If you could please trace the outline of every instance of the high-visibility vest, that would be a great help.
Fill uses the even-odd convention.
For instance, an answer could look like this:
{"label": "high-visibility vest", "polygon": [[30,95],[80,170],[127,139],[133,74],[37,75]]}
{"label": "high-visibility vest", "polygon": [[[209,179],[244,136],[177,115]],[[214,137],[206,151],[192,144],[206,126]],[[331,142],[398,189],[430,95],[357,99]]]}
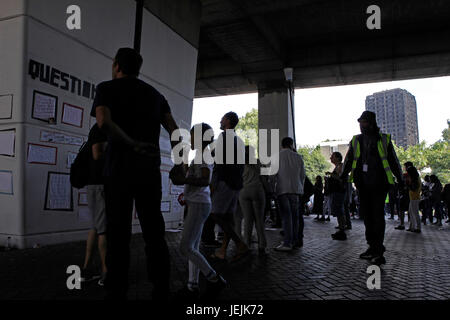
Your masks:
{"label": "high-visibility vest", "polygon": [[[381,140],[380,138],[377,143],[379,155],[382,161],[383,167],[387,176],[387,181],[388,179],[389,184],[394,184],[394,178],[390,167],[387,158],[388,149],[387,148],[391,140],[391,134],[386,134],[380,133]],[[355,135],[352,140],[352,145],[354,154],[351,172],[349,182],[353,182],[354,172],[361,154],[360,149],[360,144],[357,138],[359,136]]]}

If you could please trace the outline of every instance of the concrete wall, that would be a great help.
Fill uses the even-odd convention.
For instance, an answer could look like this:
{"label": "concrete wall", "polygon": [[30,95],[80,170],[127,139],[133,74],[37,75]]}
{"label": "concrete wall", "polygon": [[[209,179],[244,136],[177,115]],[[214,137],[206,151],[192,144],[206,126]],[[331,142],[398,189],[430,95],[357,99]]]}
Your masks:
{"label": "concrete wall", "polygon": [[[76,87],[64,91],[64,81],[59,77],[54,78],[53,84],[36,75],[36,68],[54,69],[77,78],[88,84],[96,84],[111,78],[111,64],[118,47],[132,47],[134,38],[135,0],[117,0],[113,2],[106,0],[80,0],[76,3],[81,9],[81,30],[69,30],[66,26],[67,15],[66,8],[74,2],[63,0],[42,0],[12,1],[8,0],[0,2],[0,48],[8,48],[0,51],[0,95],[12,95],[12,119],[0,119],[0,130],[14,128],[16,132],[15,157],[0,156],[0,170],[12,170],[14,179],[14,195],[0,195],[0,246],[5,244],[6,238],[10,235],[12,245],[20,248],[29,247],[37,243],[42,245],[85,238],[89,225],[85,218],[86,207],[78,204],[78,190],[73,190],[73,209],[68,211],[45,210],[48,172],[68,173],[67,158],[69,153],[77,153],[80,146],[46,141],[40,136],[45,130],[85,140],[90,128],[96,121],[88,115],[91,109],[93,94],[78,94]],[[186,128],[190,126],[194,91],[197,50],[151,14],[145,10],[142,37],[142,53],[144,60],[141,78],[151,84],[165,96],[179,125]],[[56,125],[32,118],[33,98],[35,90],[58,97]],[[164,213],[167,227],[177,227],[182,216],[181,207],[176,203],[177,189],[170,186],[167,173],[163,172],[165,191],[162,199],[171,203],[170,212]],[[29,163],[27,158],[28,143],[38,144],[58,148],[56,165]],[[82,128],[62,123],[63,102],[83,108]],[[168,134],[163,134],[160,142],[163,155],[163,170],[167,172],[171,166]],[[138,220],[134,219],[134,230],[139,231]],[[33,71],[29,73],[30,61]]]}

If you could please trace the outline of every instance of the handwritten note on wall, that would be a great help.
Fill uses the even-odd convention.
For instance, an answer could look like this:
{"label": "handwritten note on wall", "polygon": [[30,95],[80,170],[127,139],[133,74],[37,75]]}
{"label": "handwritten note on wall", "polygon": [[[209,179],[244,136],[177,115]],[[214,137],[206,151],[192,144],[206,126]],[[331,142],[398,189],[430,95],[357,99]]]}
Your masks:
{"label": "handwritten note on wall", "polygon": [[28,163],[43,164],[55,165],[57,161],[57,148],[55,147],[35,144],[29,143],[28,148],[27,159]]}

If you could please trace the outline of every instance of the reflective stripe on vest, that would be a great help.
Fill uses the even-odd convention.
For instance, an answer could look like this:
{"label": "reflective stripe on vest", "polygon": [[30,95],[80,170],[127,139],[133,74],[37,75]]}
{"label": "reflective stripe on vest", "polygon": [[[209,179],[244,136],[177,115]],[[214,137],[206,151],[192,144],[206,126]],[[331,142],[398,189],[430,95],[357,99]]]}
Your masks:
{"label": "reflective stripe on vest", "polygon": [[[380,134],[381,139],[378,141],[377,146],[380,158],[381,158],[384,170],[385,170],[389,184],[394,184],[394,178],[387,159],[387,149],[391,139],[391,134]],[[360,157],[360,143],[355,135],[352,140],[352,145],[354,153],[354,158],[352,163],[352,167],[350,175],[349,182],[353,182],[354,176],[354,171],[356,168],[357,162]]]}

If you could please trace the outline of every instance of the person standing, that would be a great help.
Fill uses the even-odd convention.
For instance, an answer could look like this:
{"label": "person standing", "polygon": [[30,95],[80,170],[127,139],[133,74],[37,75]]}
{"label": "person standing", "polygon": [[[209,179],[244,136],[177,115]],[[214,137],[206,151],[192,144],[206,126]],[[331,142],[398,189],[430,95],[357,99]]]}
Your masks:
{"label": "person standing", "polygon": [[444,186],[444,187],[441,195],[444,203],[447,209],[447,219],[446,223],[450,223],[450,185],[449,183]]}
{"label": "person standing", "polygon": [[[400,223],[401,224],[394,228],[397,230],[405,230],[405,225],[404,227],[405,219],[405,214],[409,209],[410,198],[409,197],[409,190],[407,185],[403,185],[401,186],[399,185],[400,202],[399,206],[399,210],[398,214]],[[404,163],[404,166],[403,181],[407,181],[408,179],[408,168],[413,166],[413,162],[408,161]]]}
{"label": "person standing", "polygon": [[[249,248],[235,231],[233,227],[233,221],[235,212],[237,208],[239,193],[243,186],[243,177],[245,151],[243,143],[237,135],[234,130],[240,120],[235,112],[228,112],[222,118],[220,124],[220,129],[223,130],[218,139],[215,149],[215,163],[211,185],[212,212],[211,215],[222,229],[224,233],[224,237],[220,248],[216,250],[212,257],[217,259],[224,260],[226,256],[226,252],[231,238],[235,243],[238,251],[231,261],[237,261],[249,252]],[[233,159],[227,159],[227,147],[233,149]],[[241,165],[238,160],[242,161]]]}
{"label": "person standing", "polygon": [[422,220],[425,225],[426,223],[426,219],[428,218],[430,222],[430,224],[433,224],[433,214],[431,196],[432,192],[431,190],[432,184],[430,181],[430,176],[427,174],[424,178],[425,181],[422,188],[422,195],[423,211],[422,209],[423,215]]}
{"label": "person standing", "polygon": [[258,248],[260,253],[264,253],[267,245],[267,242],[265,234],[265,223],[264,219],[265,199],[266,198],[261,175],[261,165],[258,159],[255,164],[251,164],[251,159],[255,159],[255,149],[251,146],[245,146],[245,153],[246,163],[244,167],[243,178],[243,187],[239,194],[239,202],[244,218],[244,240],[249,249],[251,246],[253,226],[255,225],[258,239]]}
{"label": "person standing", "polygon": [[274,249],[280,251],[290,251],[295,247],[301,247],[303,244],[303,237],[299,233],[299,198],[304,192],[305,170],[302,156],[295,151],[293,144],[293,139],[289,137],[282,138],[282,149],[279,154],[279,169],[276,175],[276,191],[280,207],[280,212],[284,233],[284,239],[282,243]]}
{"label": "person standing", "polygon": [[[190,301],[194,301],[200,298],[199,289],[199,275],[201,270],[207,281],[208,287],[208,295],[216,294],[225,287],[226,282],[211,266],[199,250],[202,231],[203,226],[209,215],[211,210],[211,202],[209,185],[211,180],[213,165],[206,163],[202,152],[212,143],[213,135],[211,141],[203,141],[203,137],[207,131],[212,129],[206,122],[193,126],[190,132],[191,136],[191,148],[196,151],[195,159],[191,162],[184,180],[184,198],[187,209],[187,213],[184,222],[184,226],[180,243],[180,250],[182,254],[188,258],[189,276],[187,286],[177,292],[177,298]],[[194,136],[196,133],[202,136],[197,140],[202,141],[201,145],[196,146]]]}
{"label": "person standing", "polygon": [[438,220],[434,223],[438,225],[438,226],[442,226],[442,220],[443,216],[441,200],[441,195],[443,188],[439,178],[435,175],[434,174],[430,176],[430,181],[432,185],[431,188],[431,200],[432,206],[434,209],[435,215],[437,219]]}
{"label": "person standing", "polygon": [[[106,145],[107,137],[99,128],[96,123],[90,130],[87,142],[90,148],[89,167],[89,177],[87,185],[88,208],[92,221],[92,227],[88,234],[86,249],[85,259],[83,267],[81,271],[81,277],[82,281],[94,280],[100,278],[98,284],[103,287],[107,272],[106,261],[106,218],[105,207],[104,184],[103,170],[104,166],[104,152]],[[101,272],[100,276],[94,275],[89,272],[89,268],[96,238],[98,242],[98,248],[101,264]]]}
{"label": "person standing", "polygon": [[360,258],[369,260],[374,264],[380,265],[386,263],[384,255],[385,248],[383,244],[385,229],[384,204],[390,185],[395,184],[394,175],[401,186],[403,183],[402,172],[389,134],[383,134],[377,125],[375,113],[368,111],[364,111],[358,120],[360,125],[361,134],[354,136],[350,143],[344,165],[344,169],[340,179],[345,180],[350,172],[349,182],[354,182],[359,193],[360,207],[360,211],[364,218],[365,229],[366,229],[365,235],[369,247],[365,252],[360,255]]}
{"label": "person standing", "polygon": [[335,165],[335,167],[332,173],[328,172],[329,176],[331,208],[332,214],[337,217],[338,225],[338,231],[332,235],[332,240],[346,240],[347,238],[345,231],[347,225],[344,205],[346,192],[344,183],[340,179],[341,175],[343,171],[342,156],[340,152],[333,152],[329,160]]}
{"label": "person standing", "polygon": [[410,227],[406,231],[411,231],[417,233],[421,233],[421,223],[419,213],[419,207],[421,191],[421,185],[422,185],[419,174],[417,170],[414,166],[410,166],[407,170],[408,176],[407,174],[406,184],[409,190],[409,200],[410,198],[408,214],[410,221]]}
{"label": "person standing", "polygon": [[[160,209],[161,203],[161,184],[159,139],[161,124],[170,135],[178,128],[173,118],[167,100],[153,87],[137,78],[143,61],[141,55],[132,48],[119,48],[112,64],[112,74],[113,80],[100,83],[97,87],[91,115],[95,116],[100,129],[108,135],[105,168],[105,190],[107,227],[106,232],[107,244],[106,265],[108,270],[105,282],[106,299],[126,299],[128,286],[128,274],[130,255],[131,223],[134,200],[145,244],[148,275],[154,286],[152,295],[154,300],[167,300],[169,296],[170,263],[169,252],[165,239],[165,223]],[[171,141],[173,147],[179,142]]]}
{"label": "person standing", "polygon": [[312,212],[318,215],[316,217],[314,220],[321,221],[325,221],[325,218],[323,214],[323,204],[324,200],[323,191],[323,186],[322,177],[320,176],[316,176],[316,180],[314,186],[314,200]]}

